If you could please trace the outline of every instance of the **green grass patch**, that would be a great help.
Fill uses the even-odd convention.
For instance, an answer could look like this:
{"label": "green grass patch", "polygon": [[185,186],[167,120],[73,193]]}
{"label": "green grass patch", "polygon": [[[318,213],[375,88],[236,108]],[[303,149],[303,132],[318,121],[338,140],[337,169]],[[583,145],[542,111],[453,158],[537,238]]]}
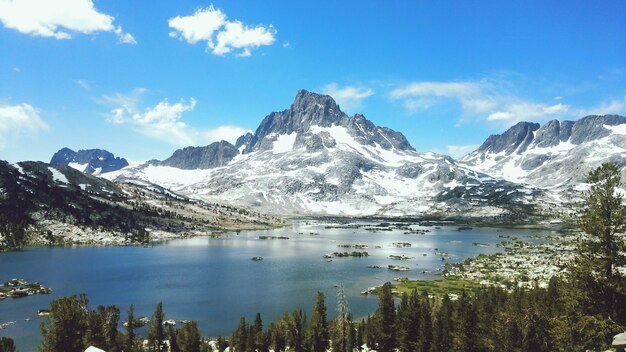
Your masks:
{"label": "green grass patch", "polygon": [[404,293],[410,294],[415,288],[420,293],[425,291],[432,295],[441,296],[445,294],[460,294],[463,290],[470,291],[480,288],[479,282],[455,278],[441,278],[443,279],[429,280],[404,280],[401,282],[392,285],[392,293],[396,295],[401,295]]}

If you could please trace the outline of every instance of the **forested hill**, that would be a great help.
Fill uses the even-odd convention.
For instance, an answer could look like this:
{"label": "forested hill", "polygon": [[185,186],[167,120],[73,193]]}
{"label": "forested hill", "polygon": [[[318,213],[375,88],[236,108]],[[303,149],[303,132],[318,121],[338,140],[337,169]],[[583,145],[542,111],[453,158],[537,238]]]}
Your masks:
{"label": "forested hill", "polygon": [[280,223],[280,219],[241,209],[190,200],[157,186],[148,184],[116,183],[77,171],[67,166],[53,165],[40,162],[21,162],[14,165],[0,160],[0,247],[19,247],[29,242],[50,244],[67,243],[99,243],[122,244],[142,243],[151,239],[168,238],[234,229],[270,227]]}

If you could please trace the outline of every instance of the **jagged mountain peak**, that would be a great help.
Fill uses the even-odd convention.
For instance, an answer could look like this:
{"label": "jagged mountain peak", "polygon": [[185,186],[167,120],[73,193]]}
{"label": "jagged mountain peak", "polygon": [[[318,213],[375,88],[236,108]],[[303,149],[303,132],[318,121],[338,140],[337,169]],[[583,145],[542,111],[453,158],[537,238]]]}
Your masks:
{"label": "jagged mountain peak", "polygon": [[[280,112],[273,112],[263,119],[252,138],[245,148],[244,153],[271,149],[277,136],[286,135],[291,135],[296,139],[296,143],[306,143],[309,150],[319,150],[321,145],[334,145],[331,140],[337,140],[324,131],[319,131],[337,126],[361,144],[373,146],[378,145],[385,149],[414,150],[404,135],[391,129],[377,126],[360,114],[351,117],[345,114],[331,96],[315,93],[303,89],[298,91],[290,108]],[[323,139],[331,144],[322,143]],[[311,144],[316,145],[311,149]]]}
{"label": "jagged mountain peak", "polygon": [[114,171],[121,169],[129,165],[127,160],[123,158],[117,157],[113,154],[103,149],[91,149],[79,150],[76,152],[69,148],[65,147],[55,153],[52,157],[50,163],[56,165],[66,165],[85,173],[92,174],[96,174]]}
{"label": "jagged mountain peak", "polygon": [[345,115],[341,110],[339,106],[331,96],[308,91],[301,88],[297,93],[294,101],[291,106],[291,111],[297,113],[320,112],[324,115],[332,115],[336,116]]}

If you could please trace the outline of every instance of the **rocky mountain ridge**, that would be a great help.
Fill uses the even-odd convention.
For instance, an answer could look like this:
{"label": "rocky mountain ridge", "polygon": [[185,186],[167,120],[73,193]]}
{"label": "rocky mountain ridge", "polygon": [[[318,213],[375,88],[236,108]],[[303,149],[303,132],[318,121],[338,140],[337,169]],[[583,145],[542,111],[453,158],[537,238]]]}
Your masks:
{"label": "rocky mountain ridge", "polygon": [[[48,164],[40,162],[21,162],[14,165],[0,160],[0,224],[6,229],[14,225],[27,228],[29,243],[48,244],[82,243],[101,244],[135,244],[149,241],[208,234],[230,230],[268,228],[282,224],[281,219],[238,208],[193,200],[156,185],[143,182],[114,182],[78,171],[69,166]],[[0,250],[6,239],[0,233]]]}
{"label": "rocky mountain ridge", "polygon": [[536,123],[521,122],[513,126],[502,134],[490,136],[478,149],[459,160],[460,164],[495,177],[518,183],[525,183],[542,188],[575,188],[584,183],[588,172],[605,162],[615,162],[625,175],[626,160],[626,117],[617,115],[590,115],[575,121],[564,121],[552,120],[542,126]]}

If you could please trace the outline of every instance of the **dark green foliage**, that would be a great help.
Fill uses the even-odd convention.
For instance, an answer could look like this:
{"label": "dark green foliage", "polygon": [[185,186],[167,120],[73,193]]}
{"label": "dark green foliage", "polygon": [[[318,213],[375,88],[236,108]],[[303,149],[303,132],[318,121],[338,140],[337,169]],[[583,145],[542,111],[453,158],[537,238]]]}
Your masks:
{"label": "dark green foliage", "polygon": [[15,352],[16,348],[13,339],[12,339],[8,337],[4,337],[0,338],[0,352]]}
{"label": "dark green foliage", "polygon": [[427,292],[424,292],[419,302],[420,317],[419,322],[419,329],[417,351],[424,352],[429,352],[431,347],[432,339],[432,317],[429,297]]}
{"label": "dark green foliage", "polygon": [[325,296],[322,292],[318,292],[315,299],[311,321],[309,337],[310,339],[309,344],[311,352],[326,352],[329,346],[329,329],[327,320],[325,300]]}
{"label": "dark green foliage", "polygon": [[478,342],[479,337],[478,332],[478,317],[475,302],[468,296],[467,292],[464,291],[459,298],[458,303],[458,309],[456,310],[455,323],[455,333],[453,336],[453,349],[460,352],[465,351],[470,352],[479,351]]}
{"label": "dark green foliage", "polygon": [[391,352],[396,346],[396,328],[395,324],[396,318],[396,314],[393,297],[391,291],[391,283],[385,283],[382,288],[379,295],[378,307],[374,315],[373,320],[374,327],[373,332],[373,343],[369,342],[367,343],[379,352]]}
{"label": "dark green foliage", "polygon": [[40,352],[58,352],[62,351],[69,352],[82,352],[87,347],[84,343],[84,338],[88,329],[86,309],[88,301],[85,295],[66,297],[51,302],[50,314],[41,325],[41,329],[43,337],[42,345],[40,347]]}
{"label": "dark green foliage", "polygon": [[41,325],[43,340],[39,350],[44,352],[61,351],[82,351],[89,346],[93,346],[112,352],[121,351],[117,327],[120,315],[119,309],[114,306],[100,306],[95,310],[87,310],[88,301],[86,295],[65,297],[51,302],[50,314]]}
{"label": "dark green foliage", "polygon": [[165,341],[167,336],[164,328],[163,324],[165,317],[162,307],[162,301],[157,306],[155,311],[150,322],[150,325],[148,329],[148,350],[151,352],[158,352],[167,351],[167,347]]}
{"label": "dark green foliage", "polygon": [[353,329],[352,319],[348,307],[343,286],[340,286],[338,293],[338,306],[337,315],[332,324],[331,335],[331,339],[332,343],[331,348],[333,352],[351,352],[354,345],[354,332],[350,330]]}
{"label": "dark green foliage", "polygon": [[216,343],[218,352],[224,352],[225,350],[228,346],[228,341],[223,337],[222,336],[218,336],[216,339]]}
{"label": "dark green foliage", "polygon": [[591,188],[586,195],[586,205],[580,218],[580,227],[590,236],[579,244],[578,253],[575,264],[571,269],[574,282],[578,284],[578,289],[584,294],[581,298],[588,309],[586,313],[590,315],[602,315],[608,319],[622,324],[626,323],[626,293],[620,290],[626,278],[615,268],[626,265],[626,246],[617,235],[626,232],[626,206],[622,205],[623,196],[616,193],[616,188],[620,186],[620,174],[616,165],[606,163],[590,173],[587,181],[591,184]]}
{"label": "dark green foliage", "polygon": [[127,318],[126,333],[124,347],[124,352],[134,352],[139,350],[139,342],[136,336],[135,331],[135,326],[136,324],[134,316],[134,307],[131,303],[128,313]]}
{"label": "dark green foliage", "polygon": [[294,310],[291,317],[288,321],[287,328],[287,342],[294,352],[305,352],[306,337],[306,333],[305,329],[306,323],[306,315],[300,310]]}
{"label": "dark green foliage", "polygon": [[248,328],[244,317],[241,317],[236,331],[231,335],[230,342],[230,347],[231,351],[242,352],[246,351],[248,344]]}
{"label": "dark green foliage", "polygon": [[443,352],[451,350],[452,346],[452,336],[451,334],[453,330],[452,304],[448,295],[447,294],[443,296],[440,304],[433,317],[433,340],[431,346],[431,352]]}
{"label": "dark green foliage", "polygon": [[181,328],[176,331],[176,341],[178,345],[180,352],[201,352],[201,339],[199,331],[197,325],[197,321],[191,321],[184,324]]}

